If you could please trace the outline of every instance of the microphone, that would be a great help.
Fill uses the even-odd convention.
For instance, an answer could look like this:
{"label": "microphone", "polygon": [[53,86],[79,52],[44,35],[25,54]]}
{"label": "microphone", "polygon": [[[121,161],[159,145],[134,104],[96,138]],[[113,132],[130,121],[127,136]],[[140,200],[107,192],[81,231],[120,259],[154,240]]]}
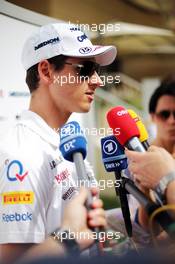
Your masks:
{"label": "microphone", "polygon": [[149,147],[150,146],[148,140],[148,133],[139,115],[135,114],[137,113],[131,109],[128,109],[128,112],[129,114],[133,119],[136,123],[137,126],[139,130],[140,135],[139,139],[143,146],[144,146],[144,147],[146,151]]}
{"label": "microphone", "polygon": [[[124,149],[116,139],[114,136],[108,136],[101,139],[102,161],[103,159],[104,166],[107,172],[114,172],[116,180],[114,185],[115,189],[117,195],[119,195],[120,202],[122,213],[124,220],[126,231],[129,237],[132,237],[132,225],[130,217],[130,212],[128,204],[127,193],[122,183],[121,171],[127,168],[128,164],[127,163],[127,159],[124,152]],[[116,183],[119,182],[120,180],[120,184],[118,187]]]}
{"label": "microphone", "polygon": [[[145,149],[139,140],[140,134],[135,122],[131,117],[128,112],[125,108],[121,106],[119,106],[112,108],[107,114],[107,119],[109,126],[113,129],[113,133],[119,142],[122,146],[126,146],[128,149],[140,152],[145,152]],[[120,133],[118,133],[119,131],[120,129]]]}
{"label": "microphone", "polygon": [[[82,183],[83,183],[85,187],[89,188],[89,180],[88,180],[85,166],[84,159],[86,158],[87,152],[87,141],[80,126],[78,122],[74,121],[73,121],[64,125],[60,130],[60,145],[59,147],[62,154],[64,158],[65,159],[71,162],[74,162],[76,168],[76,172],[78,177],[78,184],[80,188],[81,184]],[[86,206],[88,210],[91,208],[92,200],[92,196],[90,192],[89,191]]]}
{"label": "microphone", "polygon": [[[121,106],[117,106],[117,107],[111,109],[107,114],[107,118],[109,125],[113,130],[113,132],[115,136],[121,145],[126,146],[128,149],[140,152],[144,152],[146,151],[139,140],[140,134],[135,122],[131,117],[128,112],[125,108]],[[149,216],[157,207],[158,209],[159,205],[156,204],[147,198],[143,194],[132,182],[132,181],[126,178],[124,178],[124,186],[128,192],[134,195],[145,208]],[[173,222],[172,218],[170,216],[167,212],[161,212],[160,216],[156,217],[158,222],[169,235],[171,237],[175,238],[175,232],[171,233],[170,227]],[[119,130],[120,128],[120,133],[114,133]]]}
{"label": "microphone", "polygon": [[[62,154],[65,159],[71,162],[75,162],[76,171],[78,176],[78,180],[85,182],[85,186],[88,188],[89,187],[85,165],[84,160],[86,158],[87,152],[87,141],[80,126],[78,122],[74,121],[73,121],[64,125],[60,130],[60,145],[59,147]],[[85,204],[86,208],[89,210],[91,209],[92,199],[92,197],[91,192],[88,192],[88,196],[87,201]],[[98,255],[101,255],[101,248],[99,244],[97,245],[96,243],[96,250]],[[99,231],[99,228],[94,228],[94,230],[98,235]],[[99,242],[98,238],[95,243]]]}

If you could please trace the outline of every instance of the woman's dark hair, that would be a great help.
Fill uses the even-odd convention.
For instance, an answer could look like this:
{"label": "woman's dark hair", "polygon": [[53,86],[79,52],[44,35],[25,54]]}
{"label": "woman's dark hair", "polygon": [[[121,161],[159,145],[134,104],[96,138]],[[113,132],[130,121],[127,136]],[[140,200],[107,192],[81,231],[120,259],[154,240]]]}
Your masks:
{"label": "woman's dark hair", "polygon": [[149,113],[155,113],[157,105],[159,98],[165,95],[174,96],[175,98],[175,75],[170,75],[164,79],[161,83],[159,87],[155,90],[150,99],[149,104]]}
{"label": "woman's dark hair", "polygon": [[[28,69],[26,75],[26,82],[29,88],[30,92],[31,93],[36,90],[39,84],[38,66],[38,64],[35,64],[35,65]],[[56,56],[46,60],[50,61],[48,62],[53,65],[55,70],[61,70],[64,66],[65,62],[67,58],[67,57],[63,55],[58,55],[60,56]]]}

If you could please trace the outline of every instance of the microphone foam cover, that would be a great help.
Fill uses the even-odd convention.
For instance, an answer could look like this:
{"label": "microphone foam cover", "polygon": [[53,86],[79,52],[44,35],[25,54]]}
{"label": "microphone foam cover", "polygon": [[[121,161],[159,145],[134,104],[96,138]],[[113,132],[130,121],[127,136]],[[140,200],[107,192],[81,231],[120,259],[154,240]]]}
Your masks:
{"label": "microphone foam cover", "polygon": [[[114,134],[121,145],[125,145],[129,140],[130,139],[134,137],[139,137],[140,135],[139,131],[135,122],[131,117],[126,109],[122,106],[118,106],[113,108],[107,113],[107,120],[109,125],[113,130],[113,134]],[[117,134],[116,132],[117,130]]]}
{"label": "microphone foam cover", "polygon": [[130,109],[128,109],[128,112],[133,119],[136,123],[137,126],[139,130],[140,135],[139,140],[140,138],[140,142],[144,142],[144,141],[148,140],[148,133],[140,117],[138,117],[140,116],[136,114],[135,111],[134,111]]}
{"label": "microphone foam cover", "polygon": [[64,158],[69,161],[73,162],[73,154],[78,152],[82,154],[84,160],[87,154],[87,150],[86,145],[87,147],[87,142],[82,130],[78,122],[74,121],[73,121],[64,125],[60,130],[60,144],[59,148]]}
{"label": "microphone foam cover", "polygon": [[111,135],[113,136],[108,136],[101,139],[101,146],[102,158],[106,171],[110,172],[115,171],[121,172],[122,170],[126,169],[128,165],[126,156],[124,152],[124,147],[120,145],[120,144],[115,137],[115,136]]}

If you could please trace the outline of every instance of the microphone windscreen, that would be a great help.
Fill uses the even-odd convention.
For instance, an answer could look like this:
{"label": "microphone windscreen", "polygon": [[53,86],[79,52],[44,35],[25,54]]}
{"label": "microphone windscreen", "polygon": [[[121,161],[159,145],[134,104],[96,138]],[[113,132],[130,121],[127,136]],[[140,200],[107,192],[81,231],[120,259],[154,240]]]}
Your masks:
{"label": "microphone windscreen", "polygon": [[128,112],[133,119],[136,123],[137,126],[139,130],[140,136],[139,138],[141,142],[147,141],[149,136],[148,137],[148,133],[141,119],[132,109],[128,109]]}
{"label": "microphone windscreen", "polygon": [[[109,125],[113,130],[113,134],[114,134],[121,145],[125,145],[131,138],[140,136],[140,134],[135,122],[131,117],[128,112],[125,108],[121,106],[119,106],[112,108],[107,114],[107,120]],[[117,134],[116,132],[117,130]]]}
{"label": "microphone windscreen", "polygon": [[113,136],[107,136],[103,138],[101,138],[101,144],[102,160],[104,164],[105,169],[109,172],[116,171],[120,172],[125,169],[126,169],[128,165],[126,156],[124,152],[124,147],[120,145],[120,144],[115,137],[115,136],[111,135]]}
{"label": "microphone windscreen", "polygon": [[78,152],[82,154],[84,160],[87,154],[87,141],[81,128],[78,122],[74,121],[73,121],[64,125],[60,130],[60,144],[59,148],[64,158],[69,161],[73,162],[73,154]]}

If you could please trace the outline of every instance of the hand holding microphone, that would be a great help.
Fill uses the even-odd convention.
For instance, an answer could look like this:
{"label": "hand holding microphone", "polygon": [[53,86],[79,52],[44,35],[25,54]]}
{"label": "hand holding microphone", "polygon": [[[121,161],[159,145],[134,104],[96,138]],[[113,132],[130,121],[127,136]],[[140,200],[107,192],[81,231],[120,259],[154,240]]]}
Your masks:
{"label": "hand holding microphone", "polygon": [[142,186],[154,190],[155,188],[163,177],[169,174],[174,171],[175,171],[175,162],[172,156],[164,149],[159,147],[153,146],[151,146],[146,153],[137,153],[132,151],[126,150],[125,153],[129,160],[133,160],[132,161],[129,165],[129,170],[134,174],[136,179],[139,180]]}
{"label": "hand holding microphone", "polygon": [[[60,151],[61,151],[64,158],[69,161],[75,163],[76,170],[78,178],[78,182],[81,184],[83,181],[83,186],[89,188],[90,182],[87,175],[84,160],[86,156],[87,152],[86,148],[87,142],[84,136],[79,124],[77,122],[73,121],[72,121],[63,126],[60,131]],[[88,195],[87,200],[85,204],[88,210],[92,209],[93,196],[92,195],[90,191],[88,191]],[[99,245],[97,245],[96,251],[100,256],[101,254],[101,249]],[[96,227],[98,226],[94,226],[93,230],[97,233],[99,233],[99,228]],[[95,242],[98,242],[98,238],[97,241]]]}
{"label": "hand holding microphone", "polygon": [[[76,172],[78,177],[77,182],[78,187],[81,187],[81,184],[86,187],[89,187],[89,182],[86,171],[84,160],[86,158],[87,152],[87,147],[86,149],[87,143],[86,139],[84,136],[80,126],[77,122],[73,121],[66,124],[61,128],[60,133],[60,150],[62,154],[65,159],[71,162],[74,162],[76,168]],[[89,191],[87,202],[87,207],[91,208],[90,207],[92,202],[92,197]]]}
{"label": "hand holding microphone", "polygon": [[[117,106],[119,107],[112,108],[107,114],[107,118],[109,125],[113,130],[114,134],[121,145],[126,146],[129,150],[133,150],[139,152],[144,152],[142,153],[133,153],[133,155],[138,155],[136,156],[140,157],[148,154],[143,146],[139,140],[140,134],[138,127],[137,128],[136,123],[134,120],[129,114],[127,110],[123,107],[121,106]],[[129,193],[133,194],[136,199],[143,205],[148,214],[149,215],[159,206],[151,201],[149,198],[145,197],[143,193],[132,183],[126,181],[125,186],[125,187]],[[162,212],[157,218],[157,220],[160,224],[168,233],[174,239],[175,235],[174,232],[171,232],[170,227],[173,222],[173,221],[167,212]],[[116,129],[120,129],[120,134],[115,134]],[[132,151],[128,152],[132,155]],[[145,178],[149,176],[145,175]],[[130,157],[132,161],[132,157],[130,156]]]}

